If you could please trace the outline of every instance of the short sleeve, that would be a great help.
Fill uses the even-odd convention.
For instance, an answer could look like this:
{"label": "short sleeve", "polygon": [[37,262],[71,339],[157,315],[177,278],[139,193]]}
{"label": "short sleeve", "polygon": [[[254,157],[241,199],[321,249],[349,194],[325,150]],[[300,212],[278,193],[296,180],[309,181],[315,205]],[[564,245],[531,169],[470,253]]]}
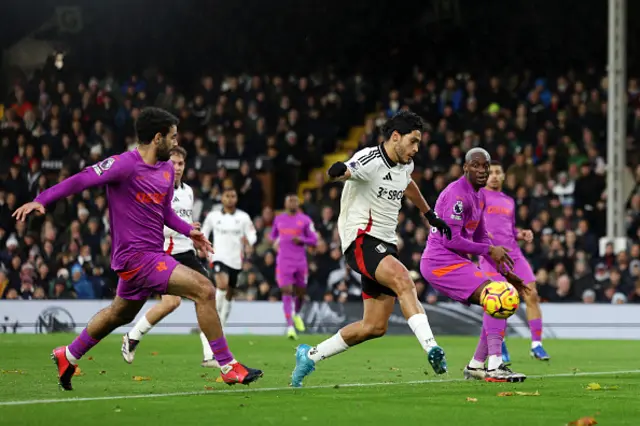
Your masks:
{"label": "short sleeve", "polygon": [[378,164],[376,160],[380,157],[379,149],[370,149],[368,150],[362,150],[358,152],[350,159],[345,163],[351,174],[351,180],[362,181],[366,181],[370,179]]}

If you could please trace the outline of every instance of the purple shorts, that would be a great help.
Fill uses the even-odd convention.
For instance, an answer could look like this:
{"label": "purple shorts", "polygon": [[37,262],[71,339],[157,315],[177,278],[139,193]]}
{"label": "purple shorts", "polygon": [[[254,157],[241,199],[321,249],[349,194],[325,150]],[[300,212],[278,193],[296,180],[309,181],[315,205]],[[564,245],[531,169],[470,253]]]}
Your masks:
{"label": "purple shorts", "polygon": [[127,262],[125,269],[116,272],[119,277],[116,295],[123,299],[130,300],[146,300],[153,294],[166,294],[168,285],[169,279],[173,271],[179,263],[171,255],[164,253],[149,253],[147,252],[132,256]]}
{"label": "purple shorts", "polygon": [[[535,283],[536,279],[531,267],[527,261],[523,256],[512,256],[514,263],[513,273],[523,280],[525,284]],[[498,273],[495,263],[493,261],[487,260],[483,257],[480,257],[480,268],[484,271]]]}
{"label": "purple shorts", "polygon": [[308,268],[306,263],[302,263],[298,265],[278,265],[276,268],[276,280],[279,287],[295,286],[298,287],[306,288],[308,276]]}
{"label": "purple shorts", "polygon": [[485,282],[489,280],[494,281],[505,281],[505,279],[496,272],[487,272],[482,270],[468,259],[453,254],[449,256],[441,256],[434,258],[422,258],[420,264],[420,270],[423,276],[435,290],[451,299],[469,305],[469,299],[476,290]]}

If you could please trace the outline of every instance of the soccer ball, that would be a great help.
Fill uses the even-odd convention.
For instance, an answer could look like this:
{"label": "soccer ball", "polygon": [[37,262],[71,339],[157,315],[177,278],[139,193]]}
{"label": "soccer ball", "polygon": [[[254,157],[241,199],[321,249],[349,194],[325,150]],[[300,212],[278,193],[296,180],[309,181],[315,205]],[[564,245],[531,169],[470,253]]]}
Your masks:
{"label": "soccer ball", "polygon": [[480,297],[480,301],[484,311],[492,317],[500,319],[506,319],[513,315],[517,310],[520,303],[520,298],[518,293],[514,286],[507,282],[490,282],[483,290]]}

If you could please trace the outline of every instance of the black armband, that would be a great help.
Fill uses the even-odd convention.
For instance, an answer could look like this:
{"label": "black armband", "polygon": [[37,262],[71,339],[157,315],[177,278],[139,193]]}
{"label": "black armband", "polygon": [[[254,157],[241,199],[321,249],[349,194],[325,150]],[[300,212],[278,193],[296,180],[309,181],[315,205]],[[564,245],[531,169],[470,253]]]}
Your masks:
{"label": "black armband", "polygon": [[328,171],[328,175],[333,178],[338,178],[342,176],[346,173],[347,169],[347,165],[342,162],[336,162],[330,167]]}

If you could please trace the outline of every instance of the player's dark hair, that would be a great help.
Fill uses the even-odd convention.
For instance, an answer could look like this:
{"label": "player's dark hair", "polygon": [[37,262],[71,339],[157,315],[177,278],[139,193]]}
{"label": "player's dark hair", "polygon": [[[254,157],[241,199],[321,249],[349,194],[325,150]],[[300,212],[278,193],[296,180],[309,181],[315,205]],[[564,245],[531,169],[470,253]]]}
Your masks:
{"label": "player's dark hair", "polygon": [[156,107],[148,107],[143,109],[142,109],[135,123],[135,129],[139,144],[149,144],[153,139],[158,132],[165,137],[168,134],[172,126],[177,126],[180,120],[175,116],[167,111]]}
{"label": "player's dark hair", "polygon": [[187,158],[187,152],[184,148],[180,146],[176,146],[170,150],[170,155],[178,155],[182,156],[185,161]]}
{"label": "player's dark hair", "polygon": [[423,132],[426,126],[424,120],[418,115],[412,112],[403,110],[398,112],[383,125],[382,131],[385,141],[389,139],[393,133],[397,131],[402,136],[417,130]]}
{"label": "player's dark hair", "polygon": [[492,160],[490,163],[490,166],[498,166],[502,167],[502,163],[500,161],[496,160]]}
{"label": "player's dark hair", "polygon": [[232,192],[237,192],[235,187],[231,186],[226,186],[228,187],[223,187],[222,191],[222,195],[223,194],[227,192],[234,191]]}

